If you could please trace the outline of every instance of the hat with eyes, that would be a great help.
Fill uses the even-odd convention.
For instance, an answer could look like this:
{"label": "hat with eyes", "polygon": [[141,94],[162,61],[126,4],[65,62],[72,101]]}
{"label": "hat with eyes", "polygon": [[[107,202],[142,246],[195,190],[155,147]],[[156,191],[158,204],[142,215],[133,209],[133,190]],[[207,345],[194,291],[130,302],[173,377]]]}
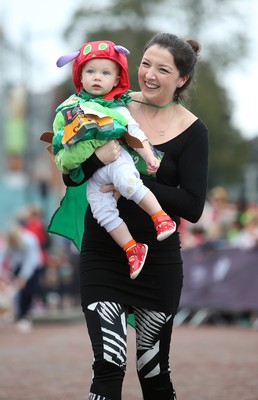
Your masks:
{"label": "hat with eyes", "polygon": [[82,88],[81,77],[81,73],[83,65],[88,61],[95,58],[103,58],[112,60],[118,63],[120,67],[120,79],[118,85],[112,89],[109,93],[102,97],[108,100],[112,100],[115,96],[119,96],[118,97],[128,90],[130,86],[128,71],[128,66],[126,54],[127,55],[131,53],[124,47],[116,44],[110,41],[94,41],[83,44],[78,51],[62,56],[58,59],[56,63],[58,67],[62,67],[69,62],[73,61],[72,70],[72,77],[75,87],[79,93]]}

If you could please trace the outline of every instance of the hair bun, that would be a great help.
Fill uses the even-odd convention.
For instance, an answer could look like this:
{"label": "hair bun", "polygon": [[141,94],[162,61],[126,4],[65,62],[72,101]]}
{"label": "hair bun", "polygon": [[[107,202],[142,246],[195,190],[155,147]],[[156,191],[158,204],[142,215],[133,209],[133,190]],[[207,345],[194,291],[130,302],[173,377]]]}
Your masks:
{"label": "hair bun", "polygon": [[185,41],[190,44],[190,45],[193,49],[197,56],[199,55],[201,48],[200,43],[197,41],[193,39],[189,39]]}

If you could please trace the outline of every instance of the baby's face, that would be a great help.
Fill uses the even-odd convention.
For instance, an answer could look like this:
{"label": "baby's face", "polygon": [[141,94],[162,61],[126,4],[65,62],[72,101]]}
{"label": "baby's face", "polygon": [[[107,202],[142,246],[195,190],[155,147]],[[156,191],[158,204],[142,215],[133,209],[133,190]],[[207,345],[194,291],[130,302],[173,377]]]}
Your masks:
{"label": "baby's face", "polygon": [[83,87],[86,92],[92,95],[97,96],[102,96],[108,93],[118,84],[119,80],[119,65],[115,61],[103,58],[96,58],[86,62],[82,69],[81,78],[81,82]]}

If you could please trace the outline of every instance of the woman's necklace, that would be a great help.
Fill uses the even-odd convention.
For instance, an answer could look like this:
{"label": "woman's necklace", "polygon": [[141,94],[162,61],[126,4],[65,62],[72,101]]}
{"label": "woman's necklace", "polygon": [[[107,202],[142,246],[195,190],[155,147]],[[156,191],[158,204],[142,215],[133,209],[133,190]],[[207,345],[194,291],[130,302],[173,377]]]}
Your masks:
{"label": "woman's necklace", "polygon": [[135,102],[145,105],[157,108],[166,108],[170,106],[171,105],[177,101],[175,100],[173,100],[168,103],[167,104],[163,106],[157,105],[153,103],[148,103],[133,99],[132,98],[132,102]]}
{"label": "woman's necklace", "polygon": [[[153,127],[148,120],[145,114],[144,110],[142,110],[142,113],[146,122],[150,129],[157,133],[161,136],[165,136],[166,133],[170,126],[172,121],[175,114],[175,108],[174,106],[173,110],[170,114],[169,120],[167,125],[165,128],[161,129],[158,130],[153,128]],[[158,108],[166,108],[170,105],[174,103],[174,101],[173,101],[164,106],[158,106]],[[146,105],[150,105],[151,104],[143,103],[141,101],[141,103]],[[156,105],[155,106],[156,108]]]}

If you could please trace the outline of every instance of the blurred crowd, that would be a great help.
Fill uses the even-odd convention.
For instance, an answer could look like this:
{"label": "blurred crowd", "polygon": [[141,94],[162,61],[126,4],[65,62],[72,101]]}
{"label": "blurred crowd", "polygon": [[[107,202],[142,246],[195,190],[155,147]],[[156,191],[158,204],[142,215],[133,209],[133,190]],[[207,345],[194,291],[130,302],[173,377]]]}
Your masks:
{"label": "blurred crowd", "polygon": [[32,329],[32,316],[52,310],[76,306],[79,301],[78,272],[78,251],[69,241],[56,235],[50,236],[47,231],[42,209],[32,204],[29,204],[16,211],[13,222],[0,238],[0,318],[12,320],[20,332],[27,333]]}
{"label": "blurred crowd", "polygon": [[193,248],[207,243],[211,243],[215,246],[227,246],[248,249],[258,247],[258,204],[247,204],[243,199],[236,203],[230,202],[227,191],[222,187],[217,186],[211,189],[208,193],[207,199],[202,217],[195,225],[182,220],[180,227],[182,244],[183,249]]}
{"label": "blurred crowd", "polygon": [[[32,328],[32,315],[45,312],[49,310],[58,310],[80,305],[78,275],[79,252],[69,240],[56,235],[50,236],[47,232],[42,209],[32,204],[28,204],[17,211],[14,217],[14,221],[6,232],[2,233],[0,237],[0,319],[12,319],[20,332],[29,332]],[[180,227],[182,246],[183,250],[200,247],[209,243],[216,247],[227,246],[248,249],[258,247],[258,204],[246,204],[242,201],[235,203],[230,202],[226,190],[222,187],[216,187],[209,191],[203,214],[197,224],[192,224],[182,219]]]}

